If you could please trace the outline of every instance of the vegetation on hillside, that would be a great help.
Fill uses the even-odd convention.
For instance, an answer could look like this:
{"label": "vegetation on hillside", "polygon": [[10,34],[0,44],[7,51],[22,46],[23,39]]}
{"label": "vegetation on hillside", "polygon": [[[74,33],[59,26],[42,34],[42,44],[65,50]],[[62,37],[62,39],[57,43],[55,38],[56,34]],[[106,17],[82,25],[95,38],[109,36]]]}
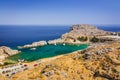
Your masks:
{"label": "vegetation on hillside", "polygon": [[99,42],[101,40],[99,39],[94,36],[90,41],[94,43]]}
{"label": "vegetation on hillside", "polygon": [[83,37],[78,37],[80,38],[76,39],[82,42],[87,41],[89,39],[87,37],[81,36]]}

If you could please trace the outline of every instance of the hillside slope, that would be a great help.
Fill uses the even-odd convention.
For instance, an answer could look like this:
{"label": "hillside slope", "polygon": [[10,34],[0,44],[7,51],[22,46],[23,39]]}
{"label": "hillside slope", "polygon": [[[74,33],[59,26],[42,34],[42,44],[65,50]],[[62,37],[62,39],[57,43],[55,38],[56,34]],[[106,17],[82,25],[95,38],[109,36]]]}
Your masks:
{"label": "hillside slope", "polygon": [[86,50],[73,52],[72,54],[65,55],[62,57],[56,59],[50,62],[46,62],[41,64],[40,65],[33,68],[19,73],[12,76],[10,80],[120,80],[120,42],[115,42],[117,43],[113,43],[104,45],[100,45],[96,47],[91,47],[87,49]]}

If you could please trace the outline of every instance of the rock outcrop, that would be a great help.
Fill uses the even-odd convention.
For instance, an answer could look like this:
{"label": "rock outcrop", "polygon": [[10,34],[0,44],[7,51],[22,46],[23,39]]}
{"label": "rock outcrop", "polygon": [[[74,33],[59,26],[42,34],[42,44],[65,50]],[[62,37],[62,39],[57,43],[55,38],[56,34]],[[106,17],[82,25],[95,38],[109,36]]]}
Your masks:
{"label": "rock outcrop", "polygon": [[17,50],[13,50],[8,47],[4,46],[3,46],[1,47],[0,48],[0,61],[4,60],[5,58],[11,56],[12,55],[14,55],[20,52]]}
{"label": "rock outcrop", "polygon": [[54,45],[59,44],[65,43],[64,42],[64,40],[60,39],[56,39],[54,40],[50,40],[49,39],[48,44],[56,44]]}
{"label": "rock outcrop", "polygon": [[62,39],[66,41],[73,41],[77,40],[78,37],[84,36],[88,37],[97,36],[101,36],[110,34],[111,33],[100,29],[99,29],[95,26],[90,25],[86,24],[81,24],[79,25],[74,25],[70,28],[70,32],[68,33],[66,33],[62,35]]}
{"label": "rock outcrop", "polygon": [[28,44],[23,46],[18,46],[19,49],[25,48],[29,48],[41,46],[47,45],[47,42],[45,41],[39,41],[37,42],[33,42],[32,44]]}

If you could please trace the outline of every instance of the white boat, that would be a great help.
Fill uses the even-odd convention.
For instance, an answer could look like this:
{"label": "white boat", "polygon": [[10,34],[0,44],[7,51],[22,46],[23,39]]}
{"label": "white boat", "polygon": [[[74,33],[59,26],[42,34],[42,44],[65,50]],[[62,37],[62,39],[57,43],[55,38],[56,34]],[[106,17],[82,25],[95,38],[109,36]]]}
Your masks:
{"label": "white boat", "polygon": [[36,50],[36,48],[32,48],[29,50]]}
{"label": "white boat", "polygon": [[53,45],[58,45],[56,43]]}
{"label": "white boat", "polygon": [[24,59],[20,60],[19,58],[18,61],[19,62],[24,62]]}
{"label": "white boat", "polygon": [[67,44],[64,43],[63,45],[65,46]]}

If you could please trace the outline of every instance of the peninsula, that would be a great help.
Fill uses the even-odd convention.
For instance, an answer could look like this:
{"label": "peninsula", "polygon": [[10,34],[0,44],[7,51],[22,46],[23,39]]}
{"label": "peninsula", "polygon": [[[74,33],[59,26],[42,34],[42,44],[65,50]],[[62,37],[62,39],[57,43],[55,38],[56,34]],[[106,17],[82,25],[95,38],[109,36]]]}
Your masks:
{"label": "peninsula", "polygon": [[47,41],[43,41],[33,42],[32,44],[28,44],[23,46],[18,46],[18,48],[30,48],[39,46],[43,46],[49,44],[56,44],[54,45],[59,44],[86,44],[90,43],[92,38],[94,37],[103,38],[103,35],[105,37],[106,36],[110,36],[114,33],[112,32],[110,32],[99,29],[95,26],[87,24],[79,24],[75,25],[72,25],[71,29],[70,27],[70,32],[64,34],[58,39],[53,40],[49,40],[47,43]]}

